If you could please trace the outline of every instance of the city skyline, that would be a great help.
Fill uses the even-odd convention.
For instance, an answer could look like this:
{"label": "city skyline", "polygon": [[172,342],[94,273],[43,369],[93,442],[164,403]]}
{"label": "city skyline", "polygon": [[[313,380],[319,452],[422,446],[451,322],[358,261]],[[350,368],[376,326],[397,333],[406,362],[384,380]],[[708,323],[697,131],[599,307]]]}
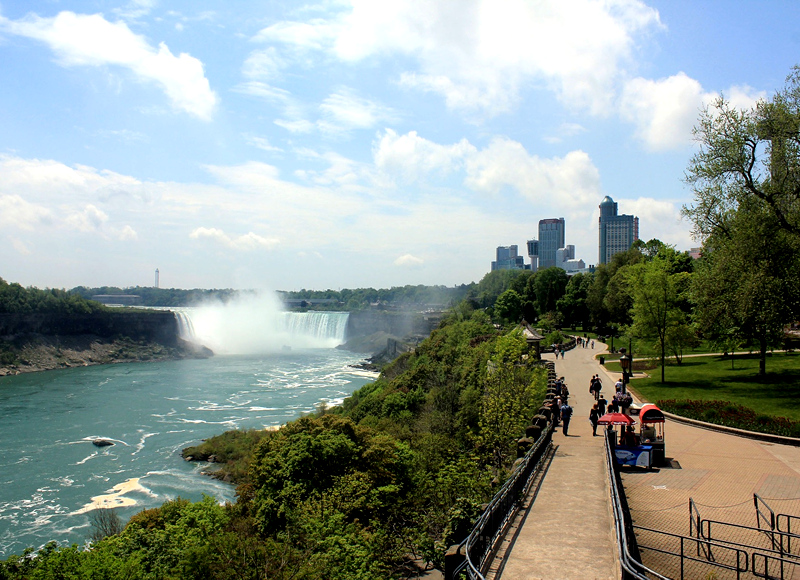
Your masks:
{"label": "city skyline", "polygon": [[470,283],[486,274],[487,250],[503,243],[521,244],[538,234],[530,215],[563,217],[569,224],[566,241],[588,265],[598,256],[598,201],[610,194],[621,214],[640,217],[642,240],[657,238],[683,251],[698,246],[679,212],[692,198],[683,173],[695,149],[691,134],[700,110],[722,94],[738,107],[749,107],[782,88],[800,53],[800,5],[787,2],[595,0],[420,2],[373,1],[244,3],[137,0],[9,0],[0,5],[0,232],[5,251],[0,259],[0,278],[25,285],[55,288],[152,285],[157,267],[161,288],[313,289]]}

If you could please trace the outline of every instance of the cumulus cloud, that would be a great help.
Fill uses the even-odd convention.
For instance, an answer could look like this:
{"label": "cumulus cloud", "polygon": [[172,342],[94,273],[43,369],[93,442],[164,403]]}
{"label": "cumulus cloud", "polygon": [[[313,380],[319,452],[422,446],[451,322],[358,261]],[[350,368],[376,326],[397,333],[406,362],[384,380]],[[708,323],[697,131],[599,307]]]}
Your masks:
{"label": "cumulus cloud", "polygon": [[66,217],[65,222],[71,227],[81,232],[86,233],[96,232],[101,229],[104,223],[108,221],[108,215],[104,212],[93,205],[89,203],[82,211],[74,213]]}
{"label": "cumulus cloud", "polygon": [[424,260],[420,258],[414,256],[410,254],[405,254],[395,259],[393,263],[398,267],[413,268],[419,268],[424,264]]}
{"label": "cumulus cloud", "polygon": [[[664,79],[655,80],[636,78],[626,82],[622,92],[620,104],[620,116],[635,125],[635,136],[643,142],[653,151],[661,151],[686,147],[691,143],[693,128],[697,121],[700,111],[720,95],[715,92],[705,92],[698,81],[689,77],[683,71]],[[766,93],[757,91],[748,86],[734,86],[723,94],[735,108],[750,109],[760,99],[766,98]]]}
{"label": "cumulus cloud", "polygon": [[353,0],[347,8],[330,18],[305,21],[283,21],[263,29],[253,40],[287,46],[287,54],[301,55],[310,51],[322,51],[339,60],[354,62],[377,56],[401,54],[417,60],[419,70],[408,70],[398,79],[403,85],[441,94],[451,108],[482,110],[491,115],[509,110],[518,100],[521,86],[532,83],[547,86],[571,106],[584,107],[596,114],[605,114],[610,110],[619,77],[633,66],[633,52],[638,38],[661,27],[658,12],[638,0],[609,0],[605,2],[586,0],[548,0],[532,3],[522,3],[512,0],[466,0],[462,2],[397,2],[370,0]]}
{"label": "cumulus cloud", "polygon": [[0,195],[0,224],[5,229],[16,228],[27,230],[32,230],[40,224],[51,222],[53,218],[52,213],[48,208],[27,201],[18,195]]}
{"label": "cumulus cloud", "polygon": [[391,129],[387,129],[373,146],[373,156],[376,167],[380,171],[399,176],[402,181],[409,183],[417,181],[431,173],[446,175],[463,167],[466,158],[475,154],[478,150],[465,139],[451,145],[442,145],[420,137],[415,130],[401,136]]}
{"label": "cumulus cloud", "polygon": [[[0,29],[10,33],[44,42],[52,49],[62,66],[118,66],[130,71],[140,80],[157,84],[164,90],[174,107],[204,120],[210,120],[219,99],[211,89],[204,72],[202,62],[186,53],[175,56],[163,42],[156,48],[150,45],[145,38],[132,32],[124,22],[109,22],[101,14],[85,15],[64,11],[54,17],[46,19],[33,14],[19,20],[12,20],[0,17]],[[146,7],[149,3],[143,1],[140,5]]]}
{"label": "cumulus cloud", "polygon": [[265,238],[252,232],[233,238],[220,229],[200,227],[192,231],[188,236],[193,239],[209,239],[222,246],[239,251],[251,251],[259,249],[272,250],[281,242],[277,239],[273,238]]}
{"label": "cumulus cloud", "polygon": [[599,172],[587,153],[580,151],[573,151],[561,158],[557,157],[545,159],[529,154],[521,144],[506,138],[495,138],[486,149],[482,150],[468,161],[466,184],[475,190],[497,195],[504,186],[512,186],[530,200],[540,202],[555,198],[563,205],[572,206],[581,206],[596,200],[600,190],[600,181]]}
{"label": "cumulus cloud", "polygon": [[636,136],[652,150],[664,150],[689,145],[692,129],[702,108],[716,96],[712,93],[704,92],[699,82],[681,72],[665,79],[655,80],[636,78],[627,82],[622,93],[620,108],[620,113],[623,119],[634,123]]}
{"label": "cumulus cloud", "polygon": [[635,215],[640,218],[640,239],[646,240],[657,238],[680,249],[688,249],[694,245],[689,227],[682,218],[680,212],[681,204],[668,200],[659,200],[647,197],[642,197],[635,199],[619,200],[619,213]]}

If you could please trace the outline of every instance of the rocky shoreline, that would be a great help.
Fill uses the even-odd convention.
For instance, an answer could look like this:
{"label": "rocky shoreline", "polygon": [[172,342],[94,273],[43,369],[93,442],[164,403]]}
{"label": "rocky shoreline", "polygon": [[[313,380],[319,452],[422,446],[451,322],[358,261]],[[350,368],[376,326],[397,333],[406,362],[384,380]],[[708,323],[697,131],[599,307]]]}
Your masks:
{"label": "rocky shoreline", "polygon": [[151,362],[192,358],[206,358],[214,353],[205,347],[200,347],[179,339],[177,346],[166,346],[162,344],[148,341],[137,341],[127,338],[105,338],[95,335],[84,335],[70,336],[34,334],[7,338],[0,342],[0,376],[16,375],[23,373],[105,364],[137,362]]}

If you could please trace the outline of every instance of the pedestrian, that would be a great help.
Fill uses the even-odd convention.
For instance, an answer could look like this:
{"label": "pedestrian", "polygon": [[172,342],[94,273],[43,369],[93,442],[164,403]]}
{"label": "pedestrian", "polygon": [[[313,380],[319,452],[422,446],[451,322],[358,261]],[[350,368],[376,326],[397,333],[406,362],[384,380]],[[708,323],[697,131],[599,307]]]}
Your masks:
{"label": "pedestrian", "polygon": [[561,356],[562,360],[564,359],[565,351],[565,349],[562,349],[561,352]]}
{"label": "pedestrian", "polygon": [[606,407],[608,403],[606,399],[601,395],[599,399],[597,400],[597,404],[600,412],[600,416],[604,415],[606,411]]}
{"label": "pedestrian", "polygon": [[614,413],[619,411],[618,403],[616,398],[612,398],[607,407],[607,413]]}
{"label": "pedestrian", "polygon": [[562,399],[560,397],[555,399],[555,404],[552,408],[553,420],[554,428],[557,428],[559,425],[561,414]]}
{"label": "pedestrian", "polygon": [[[566,383],[562,384],[562,395],[561,395],[564,402],[567,402],[569,397],[569,390],[566,384],[564,384]],[[563,378],[562,376],[562,380],[563,382]]]}
{"label": "pedestrian", "polygon": [[621,379],[618,379],[616,383],[615,384],[615,392],[619,393],[620,392],[623,390],[623,383]]}
{"label": "pedestrian", "polygon": [[561,408],[561,419],[563,427],[562,431],[564,436],[568,436],[568,429],[573,410],[569,404],[565,402]]}
{"label": "pedestrian", "polygon": [[590,411],[589,420],[592,425],[592,430],[593,436],[597,436],[596,432],[598,424],[598,421],[600,417],[599,407],[598,403],[595,403]]}
{"label": "pedestrian", "polygon": [[591,348],[594,349],[594,340],[592,340],[591,343]]}

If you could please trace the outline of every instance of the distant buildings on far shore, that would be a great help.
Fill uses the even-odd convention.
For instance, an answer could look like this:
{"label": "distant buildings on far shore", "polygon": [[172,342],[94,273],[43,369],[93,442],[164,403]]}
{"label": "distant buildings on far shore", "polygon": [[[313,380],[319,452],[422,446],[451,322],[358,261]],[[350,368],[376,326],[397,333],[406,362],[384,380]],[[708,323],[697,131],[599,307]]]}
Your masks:
{"label": "distant buildings on far shore", "polygon": [[[563,217],[543,219],[539,221],[538,239],[528,239],[527,244],[527,254],[530,259],[530,264],[525,264],[523,256],[518,255],[518,245],[498,246],[496,250],[496,260],[491,263],[491,270],[516,269],[535,271],[555,266],[563,269],[569,274],[594,271],[594,265],[587,267],[583,259],[575,259],[575,246],[565,244],[565,221]],[[615,254],[628,250],[635,240],[639,240],[639,218],[631,215],[618,215],[616,202],[607,195],[600,204],[599,233],[599,264],[608,263]]]}

